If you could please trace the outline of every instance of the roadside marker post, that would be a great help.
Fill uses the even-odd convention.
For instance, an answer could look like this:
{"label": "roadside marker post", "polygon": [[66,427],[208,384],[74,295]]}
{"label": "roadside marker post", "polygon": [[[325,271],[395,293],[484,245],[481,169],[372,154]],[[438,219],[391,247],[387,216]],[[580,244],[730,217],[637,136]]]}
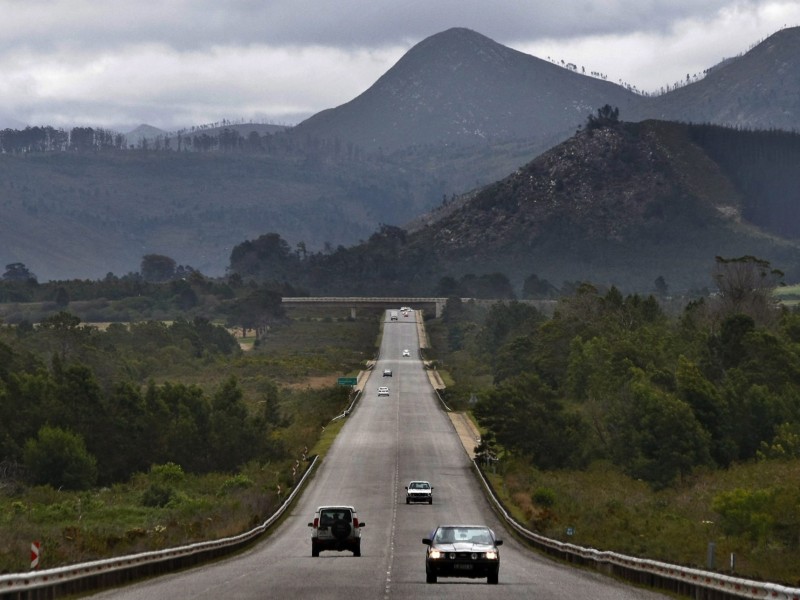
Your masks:
{"label": "roadside marker post", "polygon": [[41,543],[37,541],[33,541],[31,544],[31,551],[30,555],[31,561],[31,569],[34,570],[39,568],[40,561],[41,547]]}

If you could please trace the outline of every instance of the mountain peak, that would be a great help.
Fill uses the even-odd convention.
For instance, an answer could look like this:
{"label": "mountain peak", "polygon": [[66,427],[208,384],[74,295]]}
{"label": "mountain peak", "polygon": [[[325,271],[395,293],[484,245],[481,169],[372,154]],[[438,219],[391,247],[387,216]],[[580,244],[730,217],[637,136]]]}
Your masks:
{"label": "mountain peak", "polygon": [[364,93],[344,105],[318,113],[295,128],[296,133],[321,139],[336,139],[352,142],[371,151],[379,148],[390,151],[415,145],[458,145],[525,139],[541,139],[543,148],[552,141],[553,136],[566,137],[598,108],[606,104],[617,106],[630,119],[635,95],[619,86],[575,72],[504,46],[479,33],[466,28],[456,27],[430,36],[414,46]]}

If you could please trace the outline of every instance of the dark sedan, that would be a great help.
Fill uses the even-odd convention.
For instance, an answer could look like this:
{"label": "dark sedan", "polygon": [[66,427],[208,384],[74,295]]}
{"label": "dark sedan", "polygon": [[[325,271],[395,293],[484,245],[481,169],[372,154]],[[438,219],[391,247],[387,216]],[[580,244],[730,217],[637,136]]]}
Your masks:
{"label": "dark sedan", "polygon": [[499,579],[499,566],[500,562],[498,546],[502,545],[502,540],[496,539],[493,531],[486,526],[472,525],[444,525],[436,528],[432,533],[430,538],[425,538],[421,541],[428,547],[426,553],[426,583],[436,583],[438,577],[446,577],[487,578],[488,584],[497,584]]}

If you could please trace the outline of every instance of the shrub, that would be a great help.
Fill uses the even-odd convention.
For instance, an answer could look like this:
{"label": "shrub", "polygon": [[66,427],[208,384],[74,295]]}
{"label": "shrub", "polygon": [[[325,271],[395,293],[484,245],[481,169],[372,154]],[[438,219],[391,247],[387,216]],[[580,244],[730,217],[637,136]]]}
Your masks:
{"label": "shrub", "polygon": [[238,489],[245,489],[253,486],[254,482],[248,477],[242,474],[238,474],[225,480],[221,486],[219,493],[221,495],[227,494],[231,491]]}
{"label": "shrub", "polygon": [[174,489],[155,483],[150,485],[148,489],[143,493],[141,501],[142,505],[148,507],[161,508],[167,505],[172,499],[174,495]]}
{"label": "shrub", "polygon": [[171,461],[161,465],[151,465],[150,474],[159,481],[165,483],[178,483],[184,481],[185,474],[181,466]]}
{"label": "shrub", "polygon": [[532,499],[535,504],[544,507],[551,507],[555,504],[556,496],[554,490],[547,488],[537,488],[532,495]]}
{"label": "shrub", "polygon": [[772,500],[772,491],[767,489],[752,490],[737,489],[719,494],[713,499],[712,509],[720,515],[722,528],[729,535],[744,535],[755,541],[764,540],[773,525],[773,520],[770,514],[770,507]]}
{"label": "shrub", "polygon": [[95,457],[88,452],[83,439],[80,435],[56,427],[44,426],[39,431],[37,439],[31,439],[26,443],[23,460],[34,484],[49,485],[55,488],[82,490],[91,488],[97,481],[97,465]]}

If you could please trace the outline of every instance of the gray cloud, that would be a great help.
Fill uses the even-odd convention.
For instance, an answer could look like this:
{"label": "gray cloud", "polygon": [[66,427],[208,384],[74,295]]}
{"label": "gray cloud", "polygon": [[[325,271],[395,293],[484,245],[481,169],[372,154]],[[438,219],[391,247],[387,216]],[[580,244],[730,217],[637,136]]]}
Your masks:
{"label": "gray cloud", "polygon": [[555,3],[548,0],[409,0],[403,2],[336,0],[171,0],[135,2],[128,0],[0,0],[0,126],[19,123],[60,125],[91,124],[122,129],[144,122],[169,129],[227,118],[259,118],[291,123],[316,111],[343,103],[362,92],[415,44],[431,34],[456,26],[471,28],[500,42],[543,58],[554,55],[608,74],[611,81],[624,80],[647,91],[708,67],[724,57],[746,51],[749,45],[784,26],[800,24],[800,5],[794,0],[577,0]]}

